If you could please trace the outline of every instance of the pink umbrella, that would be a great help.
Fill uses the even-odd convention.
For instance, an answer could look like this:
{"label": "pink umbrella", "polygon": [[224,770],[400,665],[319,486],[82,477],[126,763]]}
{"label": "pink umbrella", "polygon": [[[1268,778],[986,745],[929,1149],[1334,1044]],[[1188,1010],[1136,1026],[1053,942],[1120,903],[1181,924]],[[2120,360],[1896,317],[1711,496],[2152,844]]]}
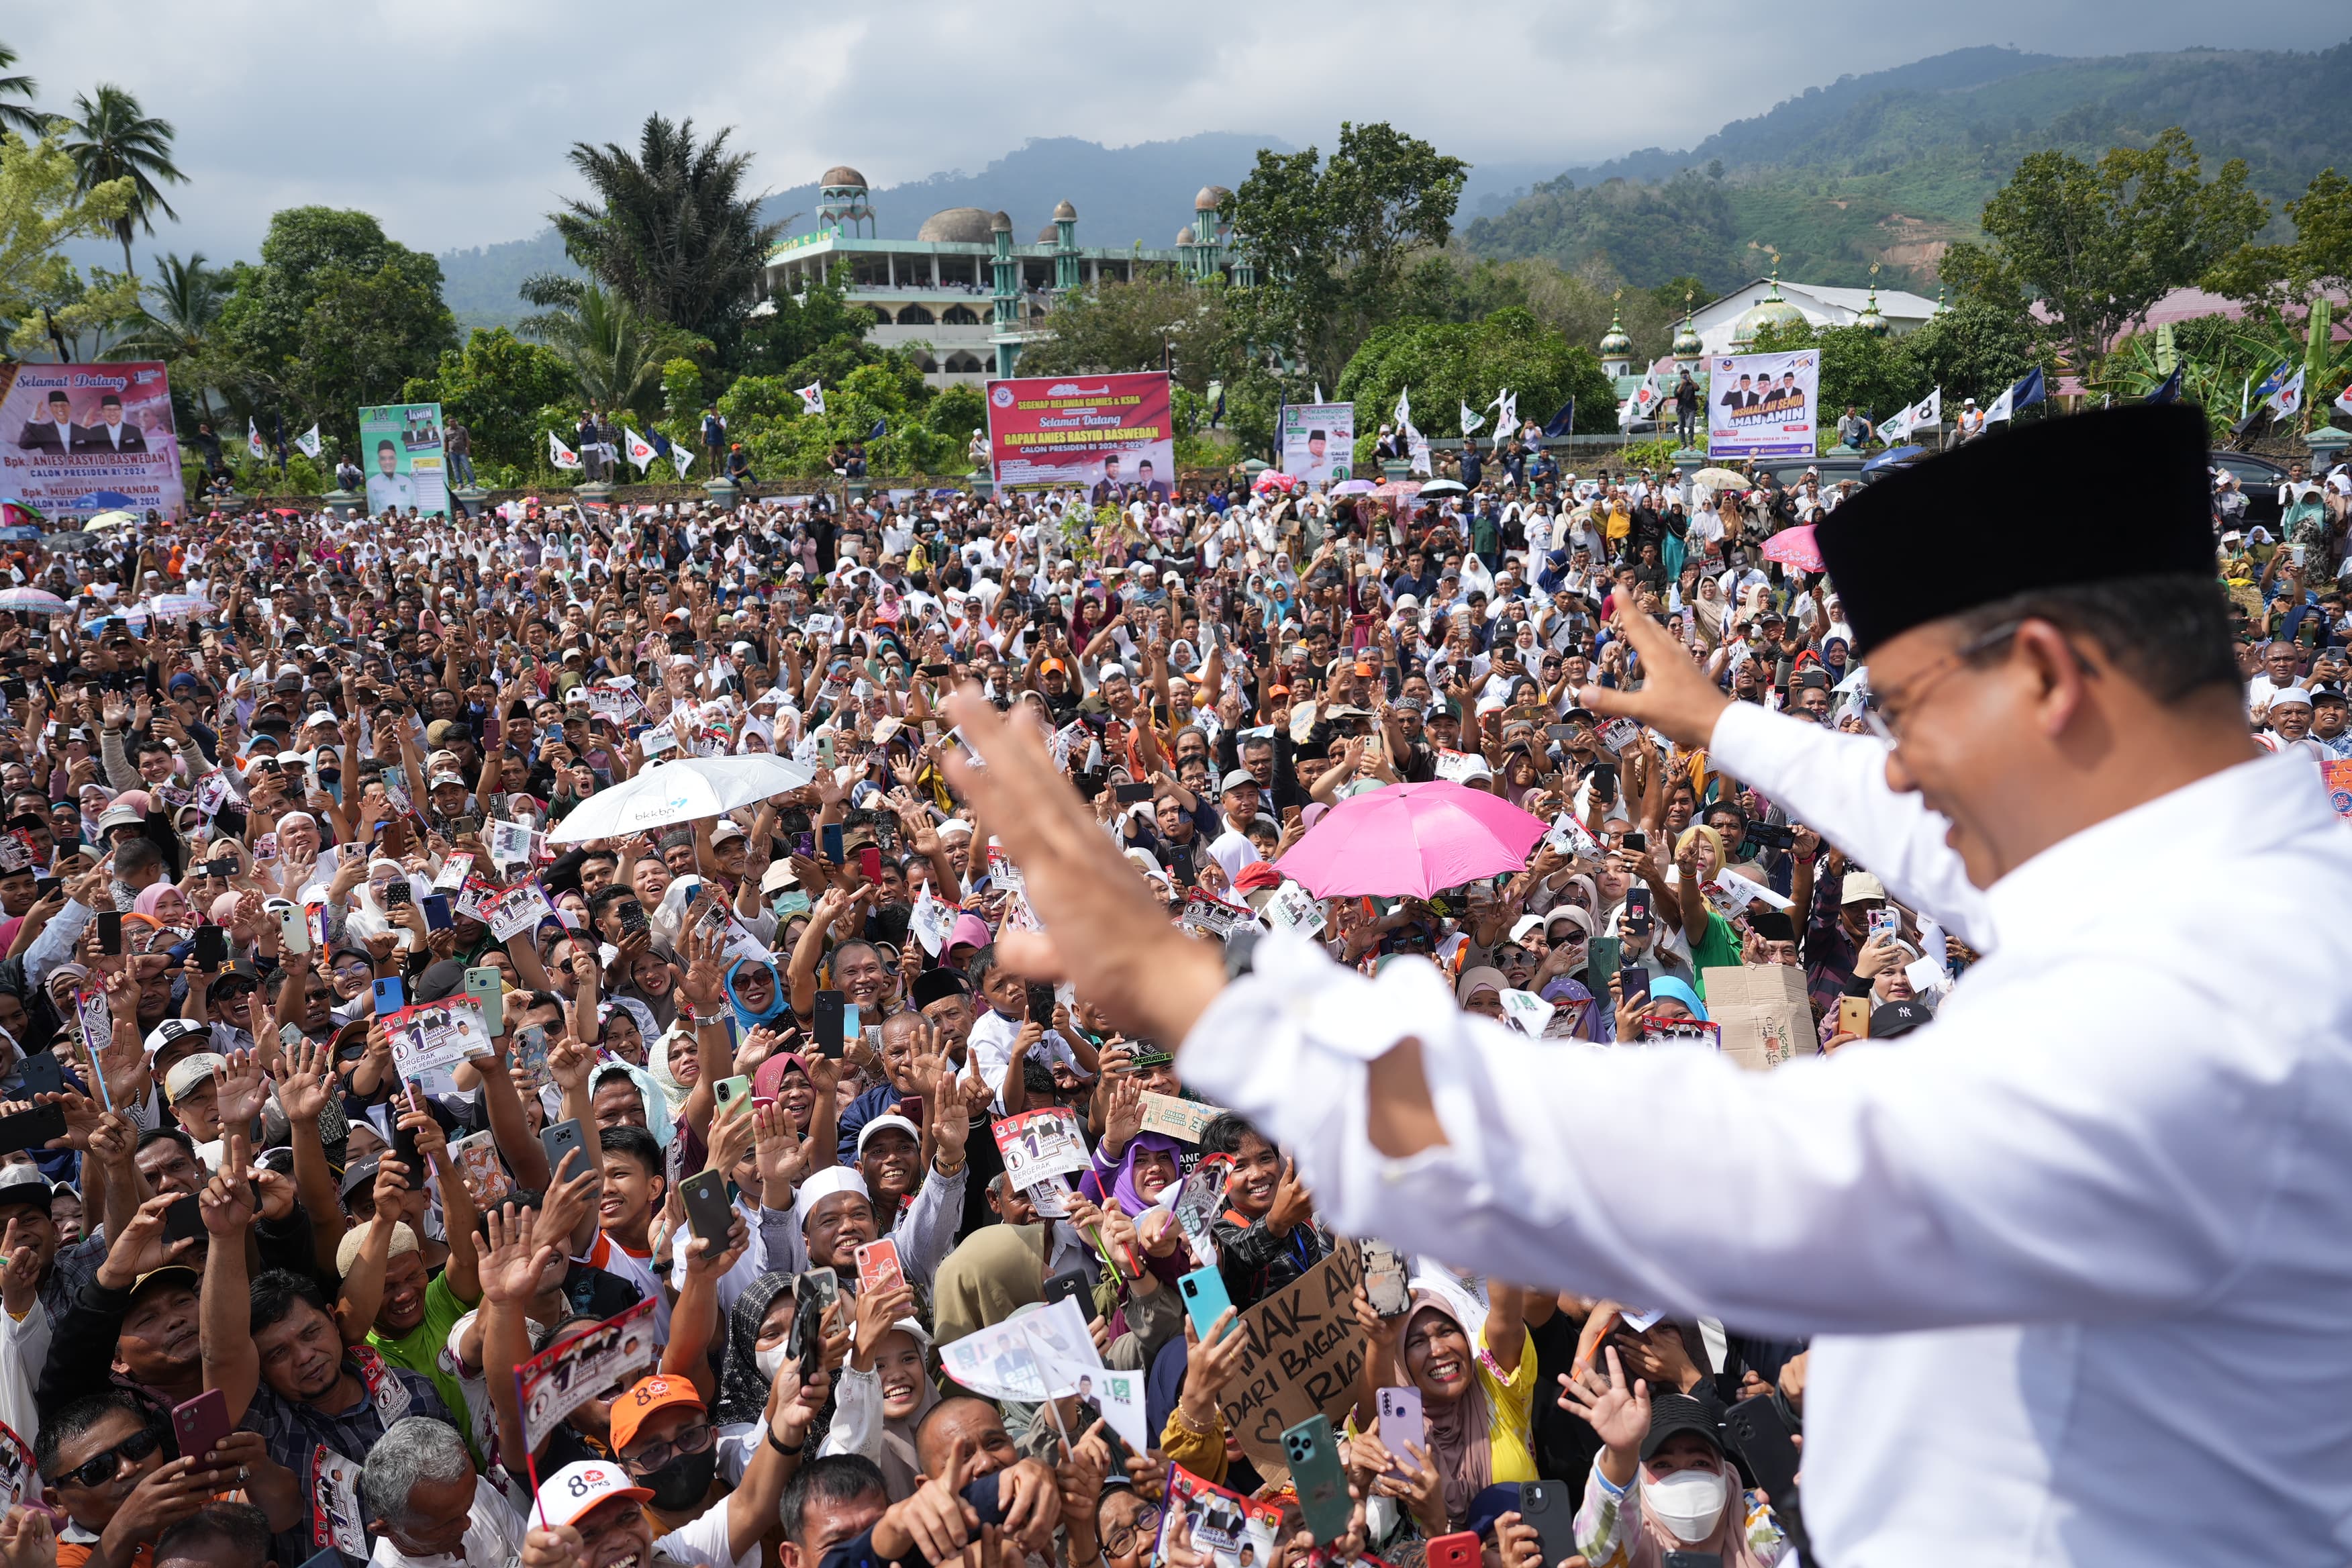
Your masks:
{"label": "pink umbrella", "polygon": [[1798,525],[1774,534],[1763,543],[1762,553],[1767,558],[1804,572],[1821,572],[1824,564],[1815,537],[1814,525]]}
{"label": "pink umbrella", "polygon": [[1253,483],[1253,489],[1261,494],[1272,491],[1286,493],[1297,488],[1299,482],[1297,477],[1276,469],[1267,469],[1259,473]]}
{"label": "pink umbrella", "polygon": [[1386,786],[1353,796],[1326,813],[1275,868],[1319,897],[1360,895],[1429,897],[1438,890],[1487,876],[1519,870],[1547,826],[1540,819],[1495,795],[1447,781]]}

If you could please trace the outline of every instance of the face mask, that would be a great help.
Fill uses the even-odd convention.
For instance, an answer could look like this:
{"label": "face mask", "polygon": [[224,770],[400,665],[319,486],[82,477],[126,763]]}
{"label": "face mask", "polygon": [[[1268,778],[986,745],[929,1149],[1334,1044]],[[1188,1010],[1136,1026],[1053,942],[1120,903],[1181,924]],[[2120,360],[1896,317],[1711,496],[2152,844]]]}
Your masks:
{"label": "face mask", "polygon": [[1654,1480],[1645,1475],[1642,1482],[1643,1508],[1679,1541],[1689,1544],[1703,1541],[1713,1532],[1727,1499],[1727,1479],[1719,1470],[1687,1469]]}
{"label": "face mask", "polygon": [[652,1489],[651,1505],[657,1510],[673,1512],[681,1511],[700,1503],[712,1483],[719,1455],[715,1444],[702,1453],[680,1456],[649,1476],[639,1478],[639,1483]]}
{"label": "face mask", "polygon": [[762,1376],[772,1383],[780,1373],[787,1359],[786,1342],[780,1342],[775,1347],[755,1350],[755,1364]]}

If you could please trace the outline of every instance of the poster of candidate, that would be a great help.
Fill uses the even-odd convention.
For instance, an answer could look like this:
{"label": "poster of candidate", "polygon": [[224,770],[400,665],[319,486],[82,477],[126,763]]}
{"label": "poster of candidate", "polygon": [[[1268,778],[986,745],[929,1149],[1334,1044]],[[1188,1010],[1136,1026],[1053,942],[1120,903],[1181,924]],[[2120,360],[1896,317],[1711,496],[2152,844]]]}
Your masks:
{"label": "poster of candidate", "polygon": [[390,509],[404,513],[413,507],[422,515],[448,516],[449,504],[445,474],[441,409],[438,404],[366,406],[358,410],[362,465],[366,470],[367,510],[376,516]]}
{"label": "poster of candidate", "polygon": [[133,362],[54,364],[0,362],[0,494],[12,495],[52,519],[84,517],[116,509],[173,516],[183,505],[184,494],[165,368],[162,363]]}
{"label": "poster of candidate", "polygon": [[1311,487],[1323,488],[1351,478],[1354,440],[1354,405],[1350,403],[1285,405],[1281,416],[1281,469]]}
{"label": "poster of candidate", "polygon": [[991,381],[987,385],[988,429],[993,480],[1000,490],[1079,487],[1097,503],[1123,501],[1139,489],[1156,501],[1169,499],[1175,476],[1171,378],[1163,372],[1079,376],[1021,378]]}
{"label": "poster of candidate", "polygon": [[1816,350],[1716,357],[1709,361],[1708,457],[1717,460],[1814,457],[1816,450],[1819,358]]}

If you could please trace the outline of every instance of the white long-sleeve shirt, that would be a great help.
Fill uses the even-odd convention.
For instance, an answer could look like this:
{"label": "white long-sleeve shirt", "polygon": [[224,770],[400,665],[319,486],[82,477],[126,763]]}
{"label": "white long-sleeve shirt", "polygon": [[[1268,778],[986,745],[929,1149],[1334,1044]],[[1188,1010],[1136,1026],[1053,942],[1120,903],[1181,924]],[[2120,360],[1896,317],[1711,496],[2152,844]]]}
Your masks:
{"label": "white long-sleeve shirt", "polygon": [[[1255,973],[1223,992],[1182,1047],[1185,1081],[1285,1143],[1333,1224],[1508,1279],[1615,1298],[1771,1335],[1812,1334],[1805,1467],[1807,1520],[1821,1559],[1843,1567],[2136,1563],[2342,1563],[2352,1552],[2352,842],[2305,763],[2276,757],[2236,766],[2074,835],[2007,874],[1981,900],[2000,950],[1968,973],[1927,1027],[1758,1075],[1694,1047],[1633,1051],[1531,1040],[1459,1010],[1433,968],[1409,962],[1369,981],[1286,934],[1262,942]],[[1417,1037],[1445,1142],[1400,1161],[1379,1154],[1366,1136],[1365,1063]],[[1802,731],[1823,760],[1839,738]]]}

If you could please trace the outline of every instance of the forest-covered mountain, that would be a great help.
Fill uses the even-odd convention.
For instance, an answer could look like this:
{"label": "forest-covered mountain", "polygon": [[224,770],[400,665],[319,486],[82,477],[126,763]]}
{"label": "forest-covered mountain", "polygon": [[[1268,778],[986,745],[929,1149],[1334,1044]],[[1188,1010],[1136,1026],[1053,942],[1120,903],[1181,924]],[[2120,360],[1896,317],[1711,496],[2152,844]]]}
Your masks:
{"label": "forest-covered mountain", "polygon": [[1775,247],[1787,273],[1812,281],[1860,285],[1878,260],[1888,282],[1932,291],[1934,262],[1946,242],[1973,234],[1983,205],[2026,153],[2054,146],[2091,158],[2113,145],[2142,143],[2176,123],[2192,135],[2210,171],[2229,156],[2247,159],[2255,188],[2276,200],[2295,195],[2322,167],[2352,168],[2352,118],[2341,107],[2352,55],[2352,41],[2316,53],[2207,50],[2070,59],[1991,47],[1969,48],[1811,89],[1755,118],[1732,122],[1687,152],[1647,149],[1597,166],[1570,169],[1470,224],[1464,237],[1475,253],[1500,259],[1541,257],[1571,269],[1603,261],[1639,287],[1690,273],[1723,289],[1767,270]]}

